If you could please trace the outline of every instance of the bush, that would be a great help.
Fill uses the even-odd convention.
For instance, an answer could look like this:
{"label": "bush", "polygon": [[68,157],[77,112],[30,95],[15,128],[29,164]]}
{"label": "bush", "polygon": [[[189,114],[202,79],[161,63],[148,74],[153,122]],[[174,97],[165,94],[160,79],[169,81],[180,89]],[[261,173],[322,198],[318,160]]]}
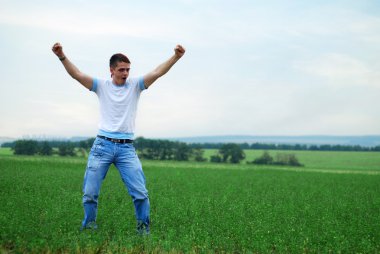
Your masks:
{"label": "bush", "polygon": [[219,150],[219,155],[221,158],[222,162],[238,163],[245,158],[245,154],[244,152],[239,145],[232,143],[226,143],[228,144],[223,144],[221,148]]}
{"label": "bush", "polygon": [[296,154],[292,154],[278,153],[277,155],[276,162],[275,160],[274,164],[278,165],[282,165],[299,166],[303,166],[298,160],[295,155]]}
{"label": "bush", "polygon": [[201,162],[207,161],[207,159],[203,157],[204,151],[203,149],[199,148],[193,148],[192,156],[194,157],[194,161]]}
{"label": "bush", "polygon": [[66,143],[62,143],[59,147],[58,146],[59,150],[58,154],[61,156],[75,156],[75,150],[74,152],[75,147],[72,143],[68,142],[64,142]]}
{"label": "bush", "polygon": [[154,160],[168,160],[185,161],[189,161],[192,157],[196,161],[206,161],[203,157],[203,150],[199,149],[194,149],[187,144],[182,142],[175,142],[167,140],[161,140],[147,139],[140,137],[134,140],[134,145],[139,154],[140,158]]}
{"label": "bush", "polygon": [[33,140],[17,140],[15,143],[14,150],[14,154],[19,155],[33,155],[37,153],[38,151],[38,142]]}
{"label": "bush", "polygon": [[266,151],[262,154],[262,155],[251,162],[246,162],[249,164],[269,165],[279,165],[298,166],[304,166],[304,165],[300,163],[294,154],[278,153],[276,156],[276,160],[274,160],[272,156]]}
{"label": "bush", "polygon": [[41,143],[39,147],[39,154],[42,155],[48,156],[52,155],[53,150],[49,143],[50,142],[45,141]]}
{"label": "bush", "polygon": [[257,158],[251,162],[248,163],[259,164],[272,164],[273,162],[273,157],[266,151],[258,158]]}
{"label": "bush", "polygon": [[210,157],[210,162],[219,163],[221,163],[222,162],[222,158],[218,155],[214,155]]}
{"label": "bush", "polygon": [[184,143],[176,142],[175,144],[174,142],[174,147],[173,151],[174,155],[174,160],[179,161],[188,161],[191,154],[191,149],[188,145]]}

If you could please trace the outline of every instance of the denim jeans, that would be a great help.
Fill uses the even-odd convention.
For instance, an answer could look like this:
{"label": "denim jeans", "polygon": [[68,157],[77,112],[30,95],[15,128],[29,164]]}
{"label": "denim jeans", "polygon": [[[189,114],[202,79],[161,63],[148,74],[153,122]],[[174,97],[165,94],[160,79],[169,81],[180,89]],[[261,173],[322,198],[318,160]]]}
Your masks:
{"label": "denim jeans", "polygon": [[105,178],[109,168],[112,163],[116,166],[125,185],[134,203],[135,211],[138,227],[143,227],[149,233],[149,219],[150,207],[145,178],[140,161],[135,151],[133,144],[122,144],[116,143],[103,139],[97,137],[95,140],[90,152],[84,178],[83,189],[83,194],[84,218],[82,222],[82,228],[85,228],[89,225],[93,224],[96,220],[98,200],[100,190],[102,182]]}

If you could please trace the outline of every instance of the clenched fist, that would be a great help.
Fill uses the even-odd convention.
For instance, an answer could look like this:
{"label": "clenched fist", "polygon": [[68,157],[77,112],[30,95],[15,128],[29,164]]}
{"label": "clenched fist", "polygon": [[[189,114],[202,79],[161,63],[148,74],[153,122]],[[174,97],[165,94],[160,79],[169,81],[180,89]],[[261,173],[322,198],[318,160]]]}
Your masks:
{"label": "clenched fist", "polygon": [[62,49],[62,45],[61,44],[57,42],[57,43],[54,44],[52,48],[52,50],[54,53],[55,54],[61,59],[62,58],[64,58],[64,54]]}
{"label": "clenched fist", "polygon": [[184,49],[183,46],[179,45],[177,45],[174,50],[175,51],[175,55],[180,58],[184,55],[185,51],[185,47]]}

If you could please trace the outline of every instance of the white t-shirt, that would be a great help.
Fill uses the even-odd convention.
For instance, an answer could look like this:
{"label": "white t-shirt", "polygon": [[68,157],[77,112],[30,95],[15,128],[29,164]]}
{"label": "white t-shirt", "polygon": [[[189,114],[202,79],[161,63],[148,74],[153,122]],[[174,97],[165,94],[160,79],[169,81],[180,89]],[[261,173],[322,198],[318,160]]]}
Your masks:
{"label": "white t-shirt", "polygon": [[128,78],[125,84],[121,85],[117,85],[113,84],[112,79],[107,80],[93,79],[93,85],[91,91],[95,92],[99,98],[100,108],[100,112],[99,133],[97,134],[113,138],[133,139],[133,136],[135,128],[135,121],[137,110],[138,101],[141,93],[145,89],[143,77],[138,77],[136,78]]}

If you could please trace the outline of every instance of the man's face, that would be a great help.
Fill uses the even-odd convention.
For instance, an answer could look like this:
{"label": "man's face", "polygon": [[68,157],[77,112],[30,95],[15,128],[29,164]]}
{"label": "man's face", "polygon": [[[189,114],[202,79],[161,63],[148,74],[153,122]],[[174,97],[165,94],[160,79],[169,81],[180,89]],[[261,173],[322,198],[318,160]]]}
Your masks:
{"label": "man's face", "polygon": [[121,62],[117,62],[117,64],[115,68],[110,68],[111,73],[113,81],[115,84],[120,85],[124,84],[129,75],[130,68],[130,64],[129,63]]}

